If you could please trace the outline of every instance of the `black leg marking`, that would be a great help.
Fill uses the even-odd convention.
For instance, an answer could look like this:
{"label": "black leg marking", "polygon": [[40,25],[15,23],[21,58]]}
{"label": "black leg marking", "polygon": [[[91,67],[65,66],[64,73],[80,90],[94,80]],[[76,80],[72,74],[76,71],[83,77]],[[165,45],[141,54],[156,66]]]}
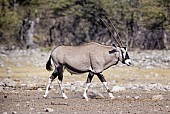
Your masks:
{"label": "black leg marking", "polygon": [[94,73],[90,72],[89,72],[86,82],[87,83],[91,83],[92,80],[94,76]]}
{"label": "black leg marking", "polygon": [[52,81],[58,76],[58,72],[56,72],[54,71],[50,77],[50,78]]}
{"label": "black leg marking", "polygon": [[110,98],[113,99],[115,98],[112,94],[108,86],[107,87],[107,83],[103,75],[99,73],[97,75],[100,80],[103,84],[109,94]]}
{"label": "black leg marking", "polygon": [[84,93],[83,96],[88,102],[87,92],[92,80],[94,76],[94,73],[90,72],[89,72],[86,82],[84,89]]}
{"label": "black leg marking", "polygon": [[62,83],[63,77],[63,67],[58,67],[57,69],[59,76],[58,77],[58,81],[59,79]]}
{"label": "black leg marking", "polygon": [[103,75],[99,73],[97,75],[100,80],[103,84],[104,81],[105,83],[106,81]]}
{"label": "black leg marking", "polygon": [[63,67],[60,67],[57,69],[59,74],[58,79],[59,86],[63,97],[65,99],[69,98],[65,95],[63,85],[62,87],[63,75]]}

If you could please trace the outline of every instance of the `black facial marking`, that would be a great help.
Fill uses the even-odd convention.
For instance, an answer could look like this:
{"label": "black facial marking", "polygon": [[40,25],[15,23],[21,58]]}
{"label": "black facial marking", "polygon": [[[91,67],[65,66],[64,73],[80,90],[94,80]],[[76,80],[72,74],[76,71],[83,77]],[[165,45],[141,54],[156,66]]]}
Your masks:
{"label": "black facial marking", "polygon": [[[125,57],[124,58],[123,51],[121,49],[122,59],[122,63],[125,64],[125,60],[130,59],[128,53],[127,52],[125,53]],[[126,47],[122,47],[125,49],[126,50]]]}
{"label": "black facial marking", "polygon": [[125,60],[127,59],[130,59],[128,53],[126,51]]}
{"label": "black facial marking", "polygon": [[111,54],[116,52],[118,51],[114,49],[110,51],[109,50],[109,54]]}
{"label": "black facial marking", "polygon": [[122,61],[123,65],[125,62],[125,57],[124,59],[123,51],[121,49]]}
{"label": "black facial marking", "polygon": [[126,51],[126,47],[122,47],[125,49]]}

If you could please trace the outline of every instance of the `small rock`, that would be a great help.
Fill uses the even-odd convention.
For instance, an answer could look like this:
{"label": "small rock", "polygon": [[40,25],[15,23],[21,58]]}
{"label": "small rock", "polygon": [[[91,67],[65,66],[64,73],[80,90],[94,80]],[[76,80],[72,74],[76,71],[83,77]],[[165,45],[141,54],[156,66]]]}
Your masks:
{"label": "small rock", "polygon": [[42,88],[38,88],[37,90],[39,91],[43,91]]}
{"label": "small rock", "polygon": [[27,87],[36,87],[36,86],[35,82],[34,84],[27,84]]}
{"label": "small rock", "polygon": [[2,114],[9,114],[7,112],[3,112]]}
{"label": "small rock", "polygon": [[8,74],[12,74],[13,72],[11,68],[9,67],[6,69],[7,73]]}
{"label": "small rock", "polygon": [[4,86],[4,85],[3,81],[0,81],[0,86]]}
{"label": "small rock", "polygon": [[77,87],[75,85],[71,85],[70,88],[70,90],[74,92],[75,91]]}
{"label": "small rock", "polygon": [[164,96],[163,98],[163,95],[154,95],[153,97],[152,95],[152,100],[163,100]]}
{"label": "small rock", "polygon": [[121,91],[126,90],[125,87],[115,86],[112,88],[112,92],[117,92]]}
{"label": "small rock", "polygon": [[7,95],[4,95],[4,98],[7,98]]}
{"label": "small rock", "polygon": [[19,105],[21,104],[16,104],[17,107],[21,106]]}
{"label": "small rock", "polygon": [[27,86],[27,84],[21,84],[21,86]]}
{"label": "small rock", "polygon": [[114,80],[112,80],[111,84],[116,84],[116,81]]}
{"label": "small rock", "polygon": [[17,114],[17,112],[16,111],[12,111],[12,114]]}
{"label": "small rock", "polygon": [[0,92],[3,91],[3,87],[0,86]]}
{"label": "small rock", "polygon": [[2,82],[0,82],[4,84],[2,85],[5,86],[14,87],[16,85],[15,81],[11,80],[13,79],[8,78],[4,78]]}
{"label": "small rock", "polygon": [[150,69],[155,68],[153,66],[149,65],[146,66],[147,69]]}
{"label": "small rock", "polygon": [[131,97],[129,96],[125,96],[125,98],[129,99]]}
{"label": "small rock", "polygon": [[139,96],[135,96],[134,99],[139,99]]}
{"label": "small rock", "polygon": [[75,92],[82,92],[83,91],[83,87],[79,86],[77,86]]}
{"label": "small rock", "polygon": [[46,108],[45,110],[44,108],[45,112],[54,112],[54,109],[50,108]]}
{"label": "small rock", "polygon": [[103,98],[105,97],[98,91],[94,90],[91,92],[93,92],[95,96],[99,96]]}
{"label": "small rock", "polygon": [[31,108],[28,110],[32,111],[36,108]]}
{"label": "small rock", "polygon": [[156,77],[160,76],[158,74],[154,74],[155,78]]}
{"label": "small rock", "polygon": [[2,62],[0,62],[0,67],[5,67],[4,63]]}
{"label": "small rock", "polygon": [[51,101],[51,105],[55,105],[57,104],[53,101]]}
{"label": "small rock", "polygon": [[165,87],[164,85],[164,89],[169,91],[170,89],[170,85],[166,85]]}
{"label": "small rock", "polygon": [[63,103],[65,102],[61,103],[56,103],[53,101],[52,100],[51,105],[64,105],[69,106],[69,104],[67,103]]}
{"label": "small rock", "polygon": [[133,90],[138,88],[138,86],[131,84],[129,84],[125,87],[128,89],[133,89]]}

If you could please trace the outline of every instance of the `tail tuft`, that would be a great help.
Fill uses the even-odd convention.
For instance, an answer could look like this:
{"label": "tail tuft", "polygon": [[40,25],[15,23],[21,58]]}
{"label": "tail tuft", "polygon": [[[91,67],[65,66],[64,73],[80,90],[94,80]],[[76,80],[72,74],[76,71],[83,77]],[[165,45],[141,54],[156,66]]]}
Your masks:
{"label": "tail tuft", "polygon": [[49,59],[46,64],[46,69],[49,71],[53,70],[52,67],[51,61],[51,57],[50,55]]}

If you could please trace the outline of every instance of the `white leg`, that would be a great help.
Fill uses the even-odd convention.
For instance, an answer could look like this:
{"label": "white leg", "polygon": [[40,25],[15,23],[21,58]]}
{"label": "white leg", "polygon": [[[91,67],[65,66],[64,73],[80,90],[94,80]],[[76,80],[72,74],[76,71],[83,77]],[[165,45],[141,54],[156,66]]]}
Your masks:
{"label": "white leg", "polygon": [[64,87],[63,89],[62,83],[59,79],[58,81],[59,85],[62,95],[63,98],[66,99],[68,98],[64,92]]}
{"label": "white leg", "polygon": [[104,87],[107,89],[108,93],[110,98],[113,99],[115,98],[111,92],[110,91],[109,87],[107,86],[107,82],[103,82]]}
{"label": "white leg", "polygon": [[88,101],[87,92],[89,87],[91,83],[86,83],[85,85],[83,97],[87,100],[85,101]]}
{"label": "white leg", "polygon": [[49,92],[49,89],[52,82],[52,80],[53,79],[49,78],[48,82],[45,93],[43,96],[45,98],[46,98]]}

